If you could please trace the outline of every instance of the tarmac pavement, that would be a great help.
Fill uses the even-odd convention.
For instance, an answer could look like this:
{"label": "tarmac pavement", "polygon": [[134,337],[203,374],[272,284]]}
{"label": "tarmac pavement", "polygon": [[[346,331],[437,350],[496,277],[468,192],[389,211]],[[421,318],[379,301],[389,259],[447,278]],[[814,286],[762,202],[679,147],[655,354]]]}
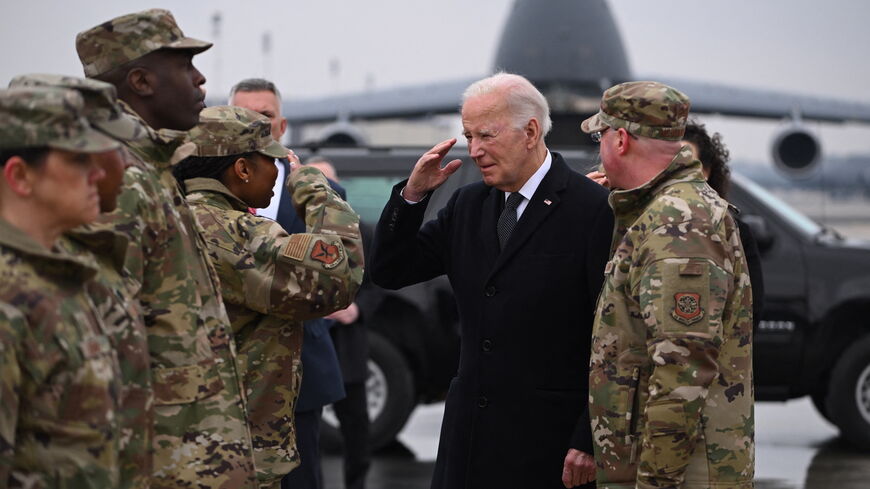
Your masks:
{"label": "tarmac pavement", "polygon": [[[859,453],[840,440],[835,429],[816,412],[808,398],[782,403],[756,403],[756,489],[870,489],[870,453]],[[399,438],[399,442],[376,455],[367,482],[367,489],[428,489],[433,469],[444,404],[417,407]],[[341,457],[326,455],[323,460],[325,489],[341,489]]]}

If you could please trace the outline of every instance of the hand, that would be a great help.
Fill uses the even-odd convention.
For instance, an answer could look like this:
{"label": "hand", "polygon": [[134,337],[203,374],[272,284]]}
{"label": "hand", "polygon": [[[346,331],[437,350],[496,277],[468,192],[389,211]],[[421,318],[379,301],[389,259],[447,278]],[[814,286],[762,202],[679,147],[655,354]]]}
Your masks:
{"label": "hand", "polygon": [[606,188],[610,188],[610,184],[606,174],[600,171],[593,171],[585,175],[590,179],[596,183],[605,187]]}
{"label": "hand", "polygon": [[410,201],[419,202],[430,192],[442,185],[446,179],[456,171],[461,166],[461,160],[455,159],[443,167],[440,166],[443,159],[456,142],[456,138],[451,138],[436,145],[421,157],[416,163],[403,192],[403,197]]}
{"label": "hand", "polygon": [[344,309],[334,312],[326,317],[327,319],[331,319],[336,321],[342,324],[350,324],[355,322],[359,317],[359,309],[356,303],[351,303],[351,305]]}
{"label": "hand", "polygon": [[596,468],[594,458],[590,455],[584,452],[574,449],[569,449],[564,461],[562,480],[564,486],[569,489],[592,481],[596,478],[595,472]]}
{"label": "hand", "polygon": [[290,172],[294,171],[301,167],[300,158],[295,154],[293,150],[288,150],[287,158],[289,163]]}

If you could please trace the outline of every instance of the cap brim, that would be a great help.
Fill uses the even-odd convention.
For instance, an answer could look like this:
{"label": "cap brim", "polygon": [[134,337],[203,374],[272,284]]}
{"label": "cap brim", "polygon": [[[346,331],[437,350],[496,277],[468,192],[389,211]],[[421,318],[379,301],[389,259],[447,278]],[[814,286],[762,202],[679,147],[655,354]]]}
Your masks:
{"label": "cap brim", "polygon": [[120,113],[120,117],[112,120],[96,121],[92,121],[96,127],[110,136],[123,141],[131,141],[138,140],[144,137],[147,133],[133,117],[125,113]]}
{"label": "cap brim", "polygon": [[94,129],[90,129],[76,137],[66,139],[56,140],[48,143],[47,146],[51,148],[82,153],[100,153],[120,148],[120,143],[116,140]]}
{"label": "cap brim", "polygon": [[602,131],[610,126],[603,122],[599,116],[599,113],[596,114],[588,118],[581,123],[581,130],[586,133],[590,134],[595,132]]}
{"label": "cap brim", "polygon": [[269,145],[264,148],[257,150],[260,153],[267,156],[275,158],[286,158],[288,154],[289,150],[276,141],[273,140]]}
{"label": "cap brim", "polygon": [[197,54],[207,50],[213,46],[213,43],[210,43],[192,38],[186,37],[167,45],[163,46],[164,48],[190,50],[195,54]]}

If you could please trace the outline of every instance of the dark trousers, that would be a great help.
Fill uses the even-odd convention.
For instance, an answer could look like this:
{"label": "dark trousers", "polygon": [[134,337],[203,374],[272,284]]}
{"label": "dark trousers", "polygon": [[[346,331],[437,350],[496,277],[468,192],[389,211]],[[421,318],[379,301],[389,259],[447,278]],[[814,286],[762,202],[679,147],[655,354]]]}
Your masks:
{"label": "dark trousers", "polygon": [[320,434],[320,420],[323,407],[305,411],[296,411],[295,416],[297,446],[300,456],[301,464],[283,478],[281,482],[281,489],[323,489],[323,479],[321,466],[319,438]]}
{"label": "dark trousers", "polygon": [[344,489],[365,489],[365,478],[371,463],[371,459],[369,447],[369,427],[370,423],[367,409],[366,388],[364,382],[344,383],[346,394],[345,398],[334,403],[333,408],[338,419],[343,440],[344,454]]}

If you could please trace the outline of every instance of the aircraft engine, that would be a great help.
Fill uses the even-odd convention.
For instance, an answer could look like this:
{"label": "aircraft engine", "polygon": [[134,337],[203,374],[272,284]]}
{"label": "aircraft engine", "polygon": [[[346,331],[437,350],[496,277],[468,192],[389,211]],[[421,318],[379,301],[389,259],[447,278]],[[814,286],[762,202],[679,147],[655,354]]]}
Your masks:
{"label": "aircraft engine", "polygon": [[321,146],[328,147],[351,147],[366,146],[369,144],[368,137],[357,127],[347,122],[340,121],[328,125],[321,130],[317,139],[317,143]]}
{"label": "aircraft engine", "polygon": [[793,123],[785,129],[779,132],[774,139],[772,147],[772,155],[777,168],[788,176],[799,176],[807,174],[815,168],[820,160],[822,150],[820,140],[801,124]]}

